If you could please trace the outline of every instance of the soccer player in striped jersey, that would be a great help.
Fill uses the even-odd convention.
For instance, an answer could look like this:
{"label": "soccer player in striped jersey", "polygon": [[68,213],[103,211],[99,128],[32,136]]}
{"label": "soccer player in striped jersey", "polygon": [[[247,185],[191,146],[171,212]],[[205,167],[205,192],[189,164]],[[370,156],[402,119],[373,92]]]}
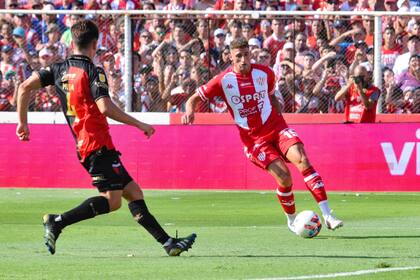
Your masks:
{"label": "soccer player in striped jersey", "polygon": [[289,229],[294,232],[294,227],[293,223],[296,215],[294,195],[292,189],[292,179],[286,163],[291,162],[302,174],[307,187],[317,202],[322,212],[326,226],[333,231],[342,226],[343,222],[332,215],[323,181],[308,159],[302,142],[295,131],[289,128],[281,114],[280,105],[274,95],[275,75],[269,67],[250,63],[251,57],[247,41],[243,39],[236,39],[230,43],[230,51],[232,66],[216,76],[206,84],[198,88],[196,92],[188,99],[186,106],[186,112],[182,118],[183,124],[192,124],[194,120],[194,110],[200,99],[206,101],[215,97],[221,97],[228,104],[228,109],[238,128],[246,156],[255,164],[264,169],[274,177],[278,183],[277,196],[286,215]]}

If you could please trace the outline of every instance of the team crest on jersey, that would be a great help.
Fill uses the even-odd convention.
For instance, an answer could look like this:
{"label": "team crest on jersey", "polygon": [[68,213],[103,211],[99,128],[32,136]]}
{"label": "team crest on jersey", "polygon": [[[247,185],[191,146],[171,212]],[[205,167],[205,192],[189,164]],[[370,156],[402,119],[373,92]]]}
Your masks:
{"label": "team crest on jersey", "polygon": [[266,78],[264,77],[260,77],[258,78],[257,79],[257,83],[261,86],[263,86],[265,84],[266,80]]}
{"label": "team crest on jersey", "polygon": [[259,159],[257,160],[264,161],[266,159],[266,155],[265,152],[260,152],[257,157]]}
{"label": "team crest on jersey", "polygon": [[103,73],[99,73],[98,78],[99,76],[99,81],[103,83],[107,82],[106,81],[106,78],[104,74]]}

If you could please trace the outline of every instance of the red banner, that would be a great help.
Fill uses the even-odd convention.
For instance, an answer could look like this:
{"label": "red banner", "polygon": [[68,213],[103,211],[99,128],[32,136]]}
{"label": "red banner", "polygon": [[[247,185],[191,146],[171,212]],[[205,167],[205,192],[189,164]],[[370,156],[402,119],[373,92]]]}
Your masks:
{"label": "red banner", "polygon": [[[275,181],[269,174],[253,165],[245,158],[237,129],[232,125],[156,126],[156,134],[148,141],[140,131],[127,126],[112,125],[111,130],[115,144],[122,153],[122,161],[132,176],[143,188],[164,189],[253,189],[275,190]],[[316,170],[321,174],[328,190],[341,191],[420,191],[420,125],[416,123],[389,123],[385,124],[299,124],[291,125],[303,141],[310,159]],[[0,124],[0,187],[26,187],[77,188],[90,187],[90,178],[77,159],[75,151],[75,143],[67,125],[52,125],[48,124],[30,125],[31,133],[31,142],[19,142],[15,136],[15,124]],[[293,176],[295,189],[305,189],[302,178],[293,166],[289,166]]]}

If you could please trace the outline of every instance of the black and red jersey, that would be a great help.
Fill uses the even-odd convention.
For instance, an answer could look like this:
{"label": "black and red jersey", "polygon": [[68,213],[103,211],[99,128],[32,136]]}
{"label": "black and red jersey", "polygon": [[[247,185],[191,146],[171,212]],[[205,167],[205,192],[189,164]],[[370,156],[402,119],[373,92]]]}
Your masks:
{"label": "black and red jersey", "polygon": [[103,69],[94,65],[89,57],[78,55],[73,55],[63,62],[54,64],[38,72],[41,82],[42,87],[54,85],[61,101],[63,112],[75,138],[77,143],[77,149],[82,162],[91,152],[105,147],[109,149],[115,149],[109,131],[109,126],[105,116],[100,111],[95,102],[99,99],[104,97],[109,98],[107,78]]}

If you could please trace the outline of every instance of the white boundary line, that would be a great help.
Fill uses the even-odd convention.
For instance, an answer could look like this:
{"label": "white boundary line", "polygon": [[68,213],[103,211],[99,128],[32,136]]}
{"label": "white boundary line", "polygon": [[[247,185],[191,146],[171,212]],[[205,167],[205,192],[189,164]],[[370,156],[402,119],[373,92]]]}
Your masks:
{"label": "white boundary line", "polygon": [[363,270],[351,272],[333,273],[329,274],[317,275],[311,275],[299,276],[291,277],[269,278],[263,278],[251,279],[254,280],[298,280],[311,279],[332,278],[343,277],[354,276],[370,274],[382,273],[396,271],[400,271],[413,270],[420,269],[420,266],[412,266],[410,267],[404,267],[386,268]]}

